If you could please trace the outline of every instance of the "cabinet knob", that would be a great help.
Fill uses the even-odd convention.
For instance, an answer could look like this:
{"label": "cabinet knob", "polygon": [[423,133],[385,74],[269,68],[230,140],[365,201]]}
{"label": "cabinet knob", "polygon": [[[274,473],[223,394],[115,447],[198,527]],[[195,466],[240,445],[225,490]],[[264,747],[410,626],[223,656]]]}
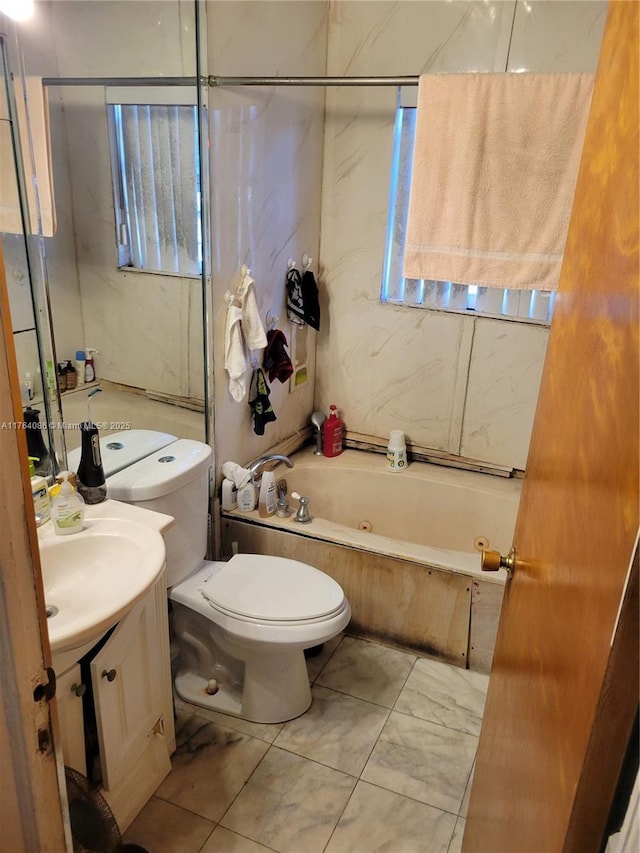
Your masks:
{"label": "cabinet knob", "polygon": [[85,684],[81,683],[78,684],[74,683],[71,687],[71,691],[74,695],[78,697],[82,697],[86,692],[87,688]]}
{"label": "cabinet knob", "polygon": [[112,670],[103,670],[102,674],[102,677],[107,679],[107,681],[112,682],[115,680],[117,673],[115,669],[110,669]]}

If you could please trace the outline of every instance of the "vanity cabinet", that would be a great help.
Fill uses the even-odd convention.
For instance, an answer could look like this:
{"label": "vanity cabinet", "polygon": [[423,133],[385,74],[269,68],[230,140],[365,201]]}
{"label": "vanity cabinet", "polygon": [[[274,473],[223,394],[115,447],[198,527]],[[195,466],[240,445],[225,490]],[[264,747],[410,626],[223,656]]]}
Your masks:
{"label": "vanity cabinet", "polygon": [[86,759],[84,737],[83,706],[83,696],[86,692],[87,687],[82,682],[80,665],[77,663],[57,678],[56,695],[61,739],[65,766],[71,767],[86,776]]}
{"label": "vanity cabinet", "polygon": [[[122,619],[93,656],[89,652],[90,668],[102,777],[102,793],[113,812],[121,832],[125,831],[170,770],[170,756],[175,749],[175,739],[170,665],[166,586],[163,575],[145,597]],[[76,665],[61,676],[58,682],[58,709],[65,762],[84,773],[84,738],[81,702],[72,688],[80,683],[80,666]]]}

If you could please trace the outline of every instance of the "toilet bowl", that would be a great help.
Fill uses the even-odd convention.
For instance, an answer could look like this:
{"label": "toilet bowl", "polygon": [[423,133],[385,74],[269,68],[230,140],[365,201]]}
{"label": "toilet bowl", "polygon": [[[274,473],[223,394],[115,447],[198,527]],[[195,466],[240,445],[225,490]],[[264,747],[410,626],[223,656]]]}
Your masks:
{"label": "toilet bowl", "polygon": [[[199,442],[179,439],[166,444],[157,441],[148,455],[106,477],[108,497],[174,516],[175,524],[165,535],[167,554],[166,578],[172,614],[172,633],[180,651],[175,683],[177,694],[188,702],[255,722],[268,723],[283,722],[303,714],[312,702],[304,651],[337,636],[347,625],[351,616],[349,604],[340,586],[330,576],[300,561],[264,555],[236,554],[227,562],[211,562],[203,559],[207,550],[209,475],[212,453],[209,446]],[[119,443],[117,436],[107,436],[110,444]]]}

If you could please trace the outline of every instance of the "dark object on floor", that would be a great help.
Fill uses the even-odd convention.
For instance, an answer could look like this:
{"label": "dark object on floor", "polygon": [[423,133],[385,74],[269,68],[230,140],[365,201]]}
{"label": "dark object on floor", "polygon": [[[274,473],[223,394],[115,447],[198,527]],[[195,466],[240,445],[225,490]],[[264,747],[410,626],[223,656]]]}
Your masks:
{"label": "dark object on floor", "polygon": [[324,647],[324,643],[304,650],[304,655],[306,659],[314,657],[321,653]]}
{"label": "dark object on floor", "polygon": [[65,767],[65,775],[74,853],[149,853],[145,849],[135,844],[123,844],[121,835],[117,823],[109,806],[95,785],[79,772],[69,767]]}

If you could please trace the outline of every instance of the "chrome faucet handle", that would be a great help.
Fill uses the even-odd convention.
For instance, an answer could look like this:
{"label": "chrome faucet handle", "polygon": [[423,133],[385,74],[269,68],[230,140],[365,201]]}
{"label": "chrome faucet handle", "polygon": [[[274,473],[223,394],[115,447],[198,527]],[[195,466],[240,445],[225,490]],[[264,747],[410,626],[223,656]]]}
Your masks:
{"label": "chrome faucet handle", "polygon": [[309,514],[308,506],[309,498],[305,496],[302,496],[296,492],[292,492],[291,497],[299,500],[299,506],[293,521],[300,523],[308,523],[313,520]]}

